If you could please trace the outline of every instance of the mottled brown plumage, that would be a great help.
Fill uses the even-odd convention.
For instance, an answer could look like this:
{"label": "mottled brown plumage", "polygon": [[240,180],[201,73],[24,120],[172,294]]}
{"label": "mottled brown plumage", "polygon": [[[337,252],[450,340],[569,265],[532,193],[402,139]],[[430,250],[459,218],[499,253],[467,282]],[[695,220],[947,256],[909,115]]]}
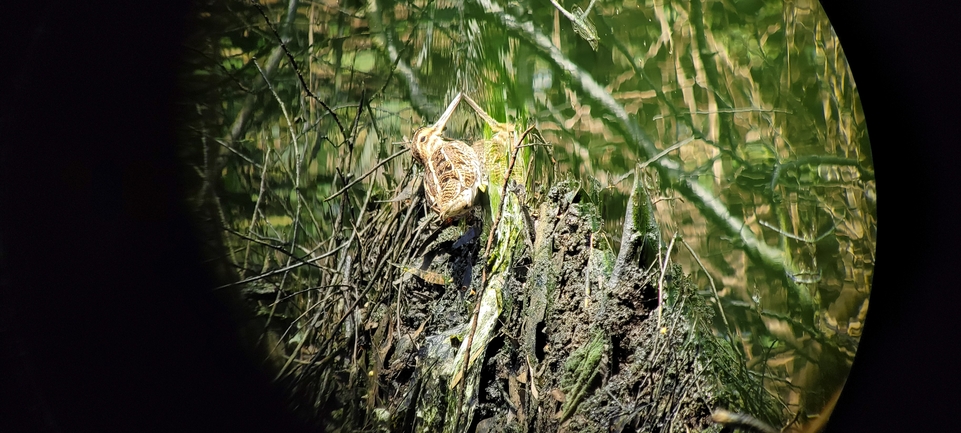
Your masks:
{"label": "mottled brown plumage", "polygon": [[435,124],[420,128],[415,132],[409,145],[414,159],[424,165],[425,171],[423,178],[425,193],[433,210],[438,213],[443,221],[461,216],[469,210],[473,203],[482,180],[481,163],[476,151],[461,141],[445,139],[442,135],[445,126],[451,115],[463,96],[458,94]]}

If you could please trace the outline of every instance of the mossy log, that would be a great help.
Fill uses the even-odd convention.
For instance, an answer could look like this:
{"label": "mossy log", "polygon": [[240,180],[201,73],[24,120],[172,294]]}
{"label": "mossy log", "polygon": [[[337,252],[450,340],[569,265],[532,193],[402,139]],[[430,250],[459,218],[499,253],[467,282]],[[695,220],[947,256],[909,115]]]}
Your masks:
{"label": "mossy log", "polygon": [[[368,315],[355,341],[366,365],[346,365],[348,347],[317,355],[286,382],[297,392],[293,398],[315,401],[310,414],[326,431],[475,431],[479,432],[630,431],[717,431],[721,428],[710,416],[716,406],[745,411],[777,424],[776,415],[757,382],[749,377],[727,342],[717,340],[710,331],[711,309],[678,266],[668,265],[662,278],[658,257],[659,237],[653,234],[649,200],[637,180],[628,210],[620,256],[600,247],[596,208],[584,200],[576,182],[561,182],[529,213],[535,235],[529,243],[515,237],[514,253],[502,273],[493,273],[482,287],[485,263],[479,255],[485,240],[479,217],[471,224],[421,230],[410,245],[421,258],[418,273],[404,272],[397,280],[383,282],[377,306],[355,313]],[[658,320],[658,282],[664,285],[663,315]],[[336,386],[307,386],[304,381],[340,381]],[[445,273],[445,279],[421,278],[429,273]]]}

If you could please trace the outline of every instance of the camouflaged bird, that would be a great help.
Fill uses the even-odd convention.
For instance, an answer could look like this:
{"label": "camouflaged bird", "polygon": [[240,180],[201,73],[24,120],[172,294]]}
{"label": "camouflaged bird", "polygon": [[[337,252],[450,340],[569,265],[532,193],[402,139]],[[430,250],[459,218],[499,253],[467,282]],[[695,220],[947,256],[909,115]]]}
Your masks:
{"label": "camouflaged bird", "polygon": [[424,166],[423,180],[425,192],[431,207],[444,222],[464,215],[472,206],[483,178],[482,163],[475,150],[463,142],[444,138],[442,134],[446,124],[461,100],[463,94],[459,93],[452,101],[436,123],[417,129],[408,145],[414,159]]}

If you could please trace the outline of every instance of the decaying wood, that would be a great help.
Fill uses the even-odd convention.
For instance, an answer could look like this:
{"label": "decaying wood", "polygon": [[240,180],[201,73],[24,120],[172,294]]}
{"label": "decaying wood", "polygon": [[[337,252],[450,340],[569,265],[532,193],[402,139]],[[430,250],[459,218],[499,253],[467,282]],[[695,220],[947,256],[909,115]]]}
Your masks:
{"label": "decaying wood", "polygon": [[[658,266],[648,266],[657,254],[659,238],[651,234],[650,201],[637,181],[627,213],[620,256],[593,246],[595,207],[583,201],[577,183],[561,182],[532,210],[533,250],[518,236],[506,272],[494,275],[488,287],[480,287],[480,275],[486,263],[479,255],[484,239],[481,218],[468,217],[469,224],[419,231],[402,247],[370,246],[368,260],[393,257],[378,280],[353,282],[358,285],[370,285],[370,301],[353,308],[331,331],[350,333],[344,343],[335,335],[307,344],[313,356],[290,354],[304,360],[285,377],[294,394],[293,407],[312,400],[314,405],[299,407],[327,430],[542,432],[565,431],[699,431],[719,428],[710,417],[714,408],[724,406],[767,420],[762,404],[748,404],[733,398],[724,384],[735,379],[749,392],[761,390],[738,366],[729,346],[713,339],[709,329],[710,311],[677,266],[667,268],[663,326],[656,325]],[[472,342],[469,357],[465,356],[471,331],[489,336]],[[402,220],[399,207],[386,205],[381,212],[396,213],[391,219]],[[385,219],[372,213],[365,222],[372,224]]]}

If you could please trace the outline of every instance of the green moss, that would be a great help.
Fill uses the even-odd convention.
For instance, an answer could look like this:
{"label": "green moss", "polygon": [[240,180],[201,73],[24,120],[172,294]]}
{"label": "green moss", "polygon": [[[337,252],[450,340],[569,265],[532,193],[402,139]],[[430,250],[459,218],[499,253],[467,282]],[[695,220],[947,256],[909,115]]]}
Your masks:
{"label": "green moss", "polygon": [[606,338],[598,331],[589,343],[580,347],[571,354],[565,363],[560,385],[566,397],[561,410],[561,422],[567,419],[574,411],[587,394],[595,377],[600,373],[602,361],[606,346]]}

